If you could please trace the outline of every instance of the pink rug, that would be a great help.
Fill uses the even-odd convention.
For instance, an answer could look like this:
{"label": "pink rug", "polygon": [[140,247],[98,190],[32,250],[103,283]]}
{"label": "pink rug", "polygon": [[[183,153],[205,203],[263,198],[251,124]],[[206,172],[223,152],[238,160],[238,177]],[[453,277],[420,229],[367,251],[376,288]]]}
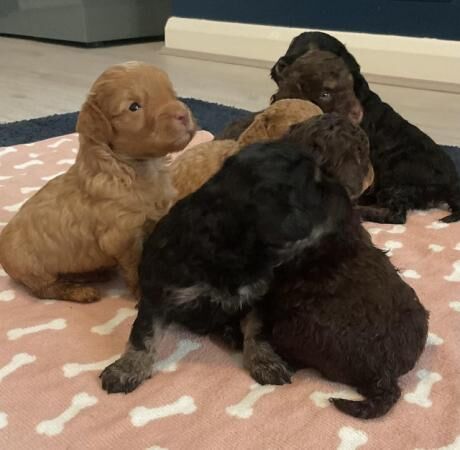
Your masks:
{"label": "pink rug", "polygon": [[[435,210],[427,213],[413,212],[405,226],[367,224],[376,244],[391,250],[391,257],[405,278],[417,291],[422,301],[431,312],[430,335],[426,349],[416,368],[401,380],[402,398],[386,417],[373,421],[360,421],[342,414],[329,405],[327,398],[332,395],[347,397],[357,396],[349,387],[327,382],[308,370],[297,374],[292,385],[280,387],[260,386],[254,383],[241,367],[240,355],[227,352],[208,339],[202,339],[185,332],[170,330],[165,337],[154,377],[130,395],[107,395],[100,387],[98,373],[123,350],[136,310],[121,281],[106,286],[106,298],[95,304],[84,305],[34,299],[0,270],[0,448],[5,450],[28,449],[163,449],[176,450],[261,449],[367,450],[460,449],[460,224],[445,225],[435,221],[446,212]],[[4,226],[24,201],[48,180],[67,169],[74,160],[78,145],[76,135],[72,134],[32,144],[0,148],[0,227]]]}

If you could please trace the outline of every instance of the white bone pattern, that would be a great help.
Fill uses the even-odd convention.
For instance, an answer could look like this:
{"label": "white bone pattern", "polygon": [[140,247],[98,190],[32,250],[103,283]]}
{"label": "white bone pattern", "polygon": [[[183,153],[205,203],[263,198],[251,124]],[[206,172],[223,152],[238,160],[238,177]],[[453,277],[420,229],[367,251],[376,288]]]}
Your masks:
{"label": "white bone pattern", "polygon": [[108,359],[91,363],[68,363],[63,366],[62,369],[65,377],[72,378],[84,372],[101,370],[116,361],[120,357],[120,353]]}
{"label": "white bone pattern", "polygon": [[433,333],[429,332],[428,335],[426,343],[426,346],[438,346],[443,344],[444,343],[444,339],[437,335]]}
{"label": "white bone pattern", "polygon": [[430,398],[431,390],[434,384],[442,380],[442,376],[438,373],[429,371],[425,369],[422,369],[417,372],[417,376],[420,381],[418,383],[414,391],[409,393],[405,394],[404,399],[408,402],[422,407],[427,408],[432,406],[432,402]]}
{"label": "white bone pattern", "polygon": [[[13,300],[14,298],[15,300],[15,292],[12,290],[6,290],[1,292],[0,293],[0,302],[8,302]],[[1,276],[3,276],[2,274]]]}
{"label": "white bone pattern", "polygon": [[460,301],[453,301],[449,303],[450,308],[457,312],[460,312]]}
{"label": "white bone pattern", "polygon": [[125,320],[130,317],[136,316],[137,312],[135,309],[129,308],[120,308],[112,319],[102,324],[92,327],[91,330],[94,333],[101,335],[108,335],[112,333],[114,329],[118,326]]}
{"label": "white bone pattern", "polygon": [[27,335],[47,330],[61,330],[66,328],[67,324],[66,320],[61,318],[62,319],[55,319],[47,323],[37,325],[29,327],[23,328],[19,328],[13,329],[7,332],[7,336],[9,340],[15,340]]}
{"label": "white bone pattern", "polygon": [[366,433],[348,426],[344,426],[339,430],[338,434],[340,439],[340,443],[336,450],[354,450],[363,445],[367,443],[368,438]]}
{"label": "white bone pattern", "polygon": [[65,424],[78,415],[82,410],[95,405],[99,400],[95,397],[90,395],[85,392],[81,392],[73,397],[70,406],[56,418],[40,422],[36,427],[36,433],[43,434],[49,436],[54,436],[63,432],[64,430]]}
{"label": "white bone pattern", "polygon": [[0,412],[0,429],[5,428],[8,424],[8,417],[6,413],[1,411]]}
{"label": "white bone pattern", "polygon": [[342,389],[342,390],[330,392],[315,391],[310,395],[310,399],[314,402],[317,407],[325,408],[331,405],[329,398],[341,398],[351,400],[361,400],[364,398],[356,392],[350,389]]}
{"label": "white bone pattern", "polygon": [[178,363],[184,358],[191,352],[196,350],[200,348],[202,344],[186,339],[179,341],[179,342],[175,351],[168,357],[163,360],[159,361],[155,363],[153,369],[160,372],[172,372],[177,370]]}
{"label": "white bone pattern", "polygon": [[32,363],[36,360],[36,356],[25,353],[20,353],[15,355],[14,355],[10,362],[0,369],[0,382],[9,375],[14,372],[18,369],[24,366]]}
{"label": "white bone pattern", "polygon": [[272,392],[276,389],[275,386],[269,385],[262,386],[256,383],[250,386],[249,392],[239,403],[226,407],[226,412],[230,415],[242,419],[246,419],[252,416],[254,411],[253,408],[257,401],[262,397]]}
{"label": "white bone pattern", "polygon": [[453,263],[453,272],[449,275],[444,277],[445,280],[451,282],[460,282],[460,260],[458,260]]}
{"label": "white bone pattern", "polygon": [[175,415],[183,414],[187,415],[195,412],[197,408],[195,404],[194,399],[190,396],[182,396],[175,402],[158,407],[152,408],[142,407],[137,407],[130,411],[131,422],[134,427],[141,427],[152,421]]}

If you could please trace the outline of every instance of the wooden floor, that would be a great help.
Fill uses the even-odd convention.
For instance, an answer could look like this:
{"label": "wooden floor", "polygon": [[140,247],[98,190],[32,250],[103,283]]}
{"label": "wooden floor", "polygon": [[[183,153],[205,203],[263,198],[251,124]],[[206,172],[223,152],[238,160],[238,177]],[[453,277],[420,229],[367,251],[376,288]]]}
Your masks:
{"label": "wooden floor", "polygon": [[[160,54],[163,43],[147,43],[90,49],[86,49],[20,39],[0,37],[0,53],[2,61],[0,69],[0,123],[32,118],[78,110],[92,82],[109,65],[130,60],[141,60],[158,65],[168,72],[180,96],[197,98],[252,110],[257,110],[266,106],[275,86],[269,77],[268,71],[264,69],[177,57]],[[380,95],[405,117],[419,126],[441,144],[460,145],[460,94],[405,88],[380,84],[372,86]]]}

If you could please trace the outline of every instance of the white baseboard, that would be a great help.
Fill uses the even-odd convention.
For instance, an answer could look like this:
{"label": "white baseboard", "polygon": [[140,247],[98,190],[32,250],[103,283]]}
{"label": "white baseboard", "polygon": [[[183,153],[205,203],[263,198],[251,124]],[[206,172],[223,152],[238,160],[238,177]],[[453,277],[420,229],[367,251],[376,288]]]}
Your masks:
{"label": "white baseboard", "polygon": [[[382,80],[398,80],[403,83],[409,81],[429,88],[460,92],[460,41],[450,41],[434,39],[321,30],[333,35],[343,42],[354,55],[360,64],[364,73]],[[185,18],[171,17],[167,23],[165,31],[165,52],[175,54],[192,55],[236,63],[269,67],[285,52],[292,38],[304,31],[312,31],[306,29],[224,22]]]}

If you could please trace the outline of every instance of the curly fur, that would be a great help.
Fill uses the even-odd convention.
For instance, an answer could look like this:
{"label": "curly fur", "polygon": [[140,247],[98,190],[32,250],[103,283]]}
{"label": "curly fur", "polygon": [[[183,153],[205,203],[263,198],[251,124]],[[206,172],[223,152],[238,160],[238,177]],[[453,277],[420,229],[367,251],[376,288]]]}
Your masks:
{"label": "curly fur", "polygon": [[[168,210],[175,194],[165,163],[164,157],[167,153],[180,150],[188,143],[195,131],[195,125],[187,107],[177,99],[167,75],[153,66],[134,62],[110,67],[95,82],[79,115],[77,130],[80,134],[80,148],[74,165],[64,174],[47,183],[41,190],[28,200],[0,234],[0,262],[9,276],[27,286],[38,298],[53,298],[83,302],[94,301],[100,298],[100,293],[95,287],[85,286],[79,282],[99,281],[106,276],[108,270],[119,266],[129,287],[137,297],[138,291],[138,277],[137,270],[145,234]],[[141,107],[133,112],[128,108],[135,102]]]}
{"label": "curly fur", "polygon": [[[292,260],[276,269],[272,286],[266,297],[256,307],[257,315],[244,325],[244,358],[251,373],[259,383],[283,384],[290,381],[288,364],[296,368],[314,368],[331,380],[354,385],[365,398],[361,401],[330,399],[338,409],[353,416],[366,419],[378,417],[388,412],[401,395],[397,378],[412,369],[423,350],[428,332],[428,315],[413,289],[402,280],[386,255],[374,246],[368,233],[361,225],[358,213],[352,213],[348,204],[349,211],[344,226],[331,235],[320,239],[315,246],[306,248]],[[369,163],[369,147],[363,131],[347,122],[343,117],[326,114],[294,127],[288,139],[310,149],[325,173],[339,181],[351,196],[357,197],[373,181]],[[267,352],[267,343],[273,350]],[[278,357],[285,359],[284,365]]]}
{"label": "curly fur", "polygon": [[[280,87],[284,86],[297,60],[303,58],[310,53],[316,53],[318,49],[331,52],[339,57],[346,64],[353,77],[355,94],[363,106],[364,114],[362,126],[370,138],[371,158],[376,174],[374,186],[362,197],[361,204],[370,206],[368,218],[373,221],[395,223],[404,223],[409,209],[426,209],[444,202],[449,204],[452,214],[441,220],[448,222],[460,221],[460,181],[453,162],[443,150],[428,136],[418,128],[403,118],[389,105],[381,100],[379,96],[371,90],[360,70],[360,66],[342,43],[330,35],[320,32],[305,32],[293,39],[285,55],[278,60],[271,70],[271,76]],[[310,93],[302,92],[301,97],[315,102]]]}
{"label": "curly fur", "polygon": [[[298,59],[288,70],[284,71],[283,77],[279,82],[279,89],[271,98],[273,104],[282,99],[290,99],[303,98],[312,102],[319,106],[323,112],[335,112],[347,116],[353,123],[358,124],[362,118],[362,108],[353,90],[353,79],[343,61],[332,53],[320,51],[314,51]],[[249,125],[257,113],[252,113],[245,117],[229,124],[215,139],[221,140],[226,139],[237,139],[240,135]]]}
{"label": "curly fur", "polygon": [[322,113],[321,109],[313,103],[304,100],[294,99],[287,99],[275,103],[253,117],[245,129],[238,133],[237,140],[217,140],[198,145],[182,153],[173,160],[170,167],[173,183],[178,193],[177,200],[181,199],[198,189],[220,169],[227,158],[236,153],[242,148],[253,143],[279,139],[288,132],[290,126],[304,121],[314,116]]}
{"label": "curly fur", "polygon": [[140,267],[140,282],[142,294],[138,314],[132,329],[127,352],[101,374],[103,388],[109,392],[129,392],[152,374],[145,371],[144,361],[151,361],[156,349],[155,341],[159,328],[172,322],[181,324],[198,333],[225,333],[226,327],[237,323],[244,313],[265,294],[271,281],[274,269],[286,263],[304,248],[315,244],[319,238],[343,226],[350,202],[344,189],[321,171],[312,158],[301,148],[283,141],[251,145],[228,159],[221,170],[199,189],[177,203],[159,223],[146,242]]}

